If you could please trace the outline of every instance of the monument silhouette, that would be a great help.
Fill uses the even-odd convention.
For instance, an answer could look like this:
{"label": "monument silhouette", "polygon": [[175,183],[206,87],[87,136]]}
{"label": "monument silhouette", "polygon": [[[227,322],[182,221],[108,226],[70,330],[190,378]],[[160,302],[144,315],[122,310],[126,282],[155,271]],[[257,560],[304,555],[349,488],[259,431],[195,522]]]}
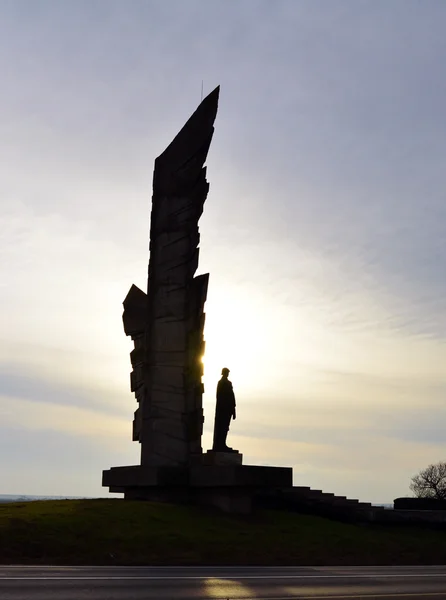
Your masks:
{"label": "monument silhouette", "polygon": [[209,274],[195,276],[199,258],[199,221],[209,189],[204,166],[213,136],[219,96],[218,87],[205,98],[168,147],[155,161],[150,232],[150,252],[147,293],[132,285],[124,301],[123,323],[125,332],[134,341],[134,348],[130,355],[132,367],[130,383],[138,404],[133,423],[133,439],[141,444],[141,465],[112,468],[103,472],[103,484],[112,492],[123,493],[125,498],[196,502],[218,506],[226,511],[249,512],[255,492],[271,487],[292,487],[292,468],[242,465],[242,454],[225,446],[230,419],[235,417],[235,398],[225,373],[220,383],[215,416],[213,449],[203,453],[201,440],[204,420],[202,399],[203,393],[204,311],[209,279]]}
{"label": "monument silhouette", "polygon": [[232,384],[228,379],[230,371],[228,368],[222,368],[222,376],[217,386],[215,415],[213,445],[213,451],[218,452],[234,452],[233,448],[227,447],[226,440],[231,419],[236,419],[236,402]]}

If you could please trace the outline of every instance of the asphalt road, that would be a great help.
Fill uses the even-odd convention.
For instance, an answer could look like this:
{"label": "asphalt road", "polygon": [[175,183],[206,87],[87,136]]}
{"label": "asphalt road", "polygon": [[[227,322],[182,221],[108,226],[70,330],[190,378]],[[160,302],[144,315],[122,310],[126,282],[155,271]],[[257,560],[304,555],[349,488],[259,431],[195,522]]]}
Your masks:
{"label": "asphalt road", "polygon": [[0,600],[154,600],[231,599],[266,599],[270,600],[334,598],[355,599],[364,598],[389,599],[446,599],[446,567],[338,567],[258,568],[231,567],[223,568],[199,567],[195,568],[157,567],[40,567],[4,566],[0,569]]}

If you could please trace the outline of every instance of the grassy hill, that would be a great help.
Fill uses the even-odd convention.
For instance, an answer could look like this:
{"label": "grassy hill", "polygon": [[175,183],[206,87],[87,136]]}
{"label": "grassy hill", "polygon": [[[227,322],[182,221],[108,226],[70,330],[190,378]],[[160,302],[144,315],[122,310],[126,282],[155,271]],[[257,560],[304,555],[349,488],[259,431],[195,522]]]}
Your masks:
{"label": "grassy hill", "polygon": [[261,511],[249,517],[231,516],[197,508],[111,499],[93,500],[67,500],[6,504],[0,505],[0,564],[38,564],[157,565],[262,565],[294,565],[441,564],[446,562],[446,533],[413,528],[388,528],[369,525],[351,525],[305,515],[271,511]]}

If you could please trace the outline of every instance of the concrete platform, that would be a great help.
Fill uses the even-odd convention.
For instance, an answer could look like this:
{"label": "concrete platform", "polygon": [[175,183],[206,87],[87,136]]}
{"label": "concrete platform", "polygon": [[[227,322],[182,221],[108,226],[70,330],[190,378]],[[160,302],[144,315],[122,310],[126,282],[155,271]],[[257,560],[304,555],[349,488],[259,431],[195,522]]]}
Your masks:
{"label": "concrete platform", "polygon": [[273,488],[292,488],[292,468],[243,465],[209,465],[203,464],[186,467],[162,467],[132,466],[114,467],[103,472],[102,485],[109,488],[110,493],[123,493],[125,499],[133,499],[187,503],[215,506],[225,511],[245,514],[251,512],[254,497],[260,491]]}

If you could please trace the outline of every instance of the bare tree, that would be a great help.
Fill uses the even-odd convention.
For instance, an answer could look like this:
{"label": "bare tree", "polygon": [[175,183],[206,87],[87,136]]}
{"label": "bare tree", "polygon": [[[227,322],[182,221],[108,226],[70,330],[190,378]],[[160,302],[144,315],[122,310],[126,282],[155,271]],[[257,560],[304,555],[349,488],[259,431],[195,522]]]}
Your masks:
{"label": "bare tree", "polygon": [[416,497],[425,498],[446,499],[446,462],[438,462],[440,463],[430,465],[426,468],[422,470],[411,479],[410,490],[414,493]]}

